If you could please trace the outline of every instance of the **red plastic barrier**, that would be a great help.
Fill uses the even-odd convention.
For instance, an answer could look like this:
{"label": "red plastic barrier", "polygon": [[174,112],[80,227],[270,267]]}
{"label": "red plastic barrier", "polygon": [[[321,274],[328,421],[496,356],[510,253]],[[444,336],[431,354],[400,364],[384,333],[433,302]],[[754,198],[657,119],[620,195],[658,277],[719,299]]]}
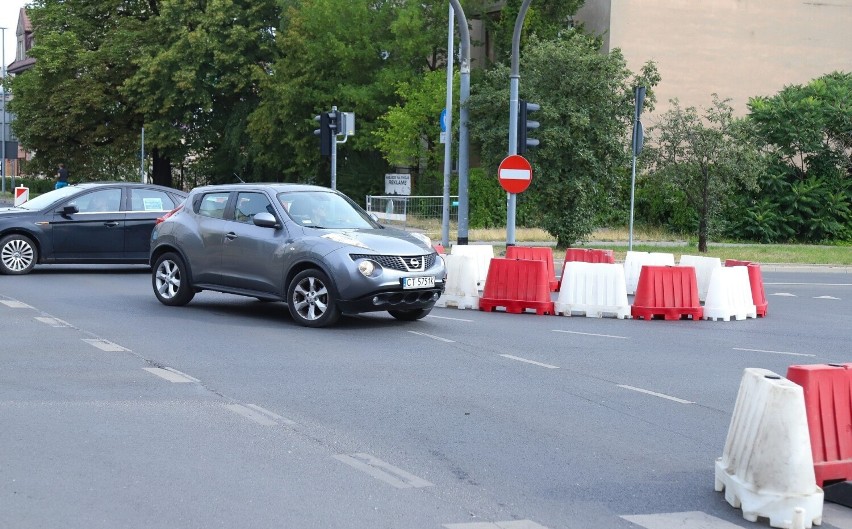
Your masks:
{"label": "red plastic barrier", "polygon": [[568,262],[581,262],[614,264],[615,262],[613,250],[602,249],[567,248],[559,281],[557,286],[557,290],[561,290],[561,279],[565,274],[565,267]]}
{"label": "red plastic barrier", "polygon": [[725,267],[740,266],[745,266],[747,267],[753,301],[756,308],[757,317],[765,317],[767,313],[768,302],[766,298],[762,277],[762,274],[759,263],[729,259],[725,259]]}
{"label": "red plastic barrier", "polygon": [[534,309],[538,315],[549,314],[554,314],[554,304],[550,297],[549,278],[547,267],[544,261],[492,258],[489,267],[485,285],[485,289],[479,301],[479,310],[491,312],[498,307],[505,307],[506,312],[513,313],[520,313],[528,309]]}
{"label": "red plastic barrier", "polygon": [[647,266],[642,266],[633,305],[631,307],[631,313],[634,318],[642,318],[650,320],[656,316],[669,320],[675,320],[684,317],[690,317],[694,320],[700,320],[703,315],[703,308],[700,304],[695,268],[688,266]]}
{"label": "red plastic barrier", "polygon": [[613,250],[601,249],[567,248],[564,261],[599,263],[607,263],[611,264],[615,263]]}
{"label": "red plastic barrier", "polygon": [[550,247],[531,247],[509,246],[506,249],[506,259],[513,259],[536,260],[545,262],[547,267],[549,290],[553,291],[557,291],[559,287],[559,283],[556,278],[552,250]]}
{"label": "red plastic barrier", "polygon": [[803,387],[817,485],[823,487],[826,481],[845,481],[852,480],[852,363],[846,364],[794,365],[788,368],[787,378]]}

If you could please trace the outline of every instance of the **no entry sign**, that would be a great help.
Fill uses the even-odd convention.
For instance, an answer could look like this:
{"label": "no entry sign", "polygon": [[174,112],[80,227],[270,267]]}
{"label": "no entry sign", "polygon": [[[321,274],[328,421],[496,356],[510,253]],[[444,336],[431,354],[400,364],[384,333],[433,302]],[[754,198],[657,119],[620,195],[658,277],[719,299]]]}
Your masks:
{"label": "no entry sign", "polygon": [[508,192],[517,194],[526,190],[530,185],[532,178],[532,169],[530,163],[523,157],[519,155],[510,155],[501,162],[498,169],[498,177],[501,187]]}

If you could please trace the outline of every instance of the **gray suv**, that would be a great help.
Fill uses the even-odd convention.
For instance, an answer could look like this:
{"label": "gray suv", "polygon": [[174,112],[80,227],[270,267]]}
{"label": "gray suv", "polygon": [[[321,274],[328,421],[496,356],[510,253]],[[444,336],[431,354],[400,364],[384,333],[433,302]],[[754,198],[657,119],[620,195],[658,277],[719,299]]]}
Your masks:
{"label": "gray suv", "polygon": [[445,262],[434,250],[428,237],[382,226],[370,215],[343,194],[324,187],[295,184],[234,184],[202,187],[193,190],[182,205],[165,216],[152,231],[150,260],[154,293],[164,305],[186,305],[198,291],[211,290],[253,297],[266,301],[285,301],[294,320],[305,327],[320,327],[333,324],[342,315],[385,310],[398,320],[413,321],[427,316],[444,290],[446,275]]}

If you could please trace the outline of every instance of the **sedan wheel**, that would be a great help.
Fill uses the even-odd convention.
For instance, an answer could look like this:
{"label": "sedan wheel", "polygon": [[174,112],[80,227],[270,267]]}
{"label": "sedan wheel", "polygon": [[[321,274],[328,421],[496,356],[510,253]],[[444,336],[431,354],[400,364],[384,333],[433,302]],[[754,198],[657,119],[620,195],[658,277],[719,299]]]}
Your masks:
{"label": "sedan wheel", "polygon": [[431,312],[431,308],[426,309],[402,310],[388,310],[389,314],[398,320],[403,321],[415,321],[423,318]]}
{"label": "sedan wheel", "polygon": [[158,300],[165,305],[174,306],[182,306],[190,302],[194,296],[195,292],[190,282],[189,276],[186,272],[186,267],[182,259],[176,253],[165,253],[157,259],[153,269],[152,278],[153,289]]}
{"label": "sedan wheel", "polygon": [[11,275],[21,275],[29,273],[34,267],[38,259],[38,252],[32,240],[25,236],[16,234],[5,236],[0,242],[0,273]]}
{"label": "sedan wheel", "polygon": [[340,314],[335,301],[330,281],[324,273],[315,269],[310,269],[301,272],[295,276],[289,285],[287,299],[290,312],[295,321],[301,325],[309,327],[321,327],[333,324],[339,319]]}

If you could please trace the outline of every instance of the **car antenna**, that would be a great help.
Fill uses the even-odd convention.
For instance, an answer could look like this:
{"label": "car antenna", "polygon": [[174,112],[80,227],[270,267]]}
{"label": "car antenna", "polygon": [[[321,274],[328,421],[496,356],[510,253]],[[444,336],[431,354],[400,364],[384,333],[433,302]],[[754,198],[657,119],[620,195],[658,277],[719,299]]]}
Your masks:
{"label": "car antenna", "polygon": [[233,173],[236,178],[242,183],[246,183],[238,174],[234,173]]}

